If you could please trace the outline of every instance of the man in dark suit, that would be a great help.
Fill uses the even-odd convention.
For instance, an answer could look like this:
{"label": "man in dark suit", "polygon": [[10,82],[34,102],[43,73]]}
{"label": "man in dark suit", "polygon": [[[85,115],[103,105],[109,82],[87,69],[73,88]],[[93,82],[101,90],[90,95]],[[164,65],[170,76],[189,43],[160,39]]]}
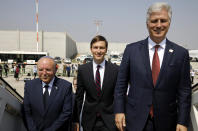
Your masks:
{"label": "man in dark suit", "polygon": [[117,130],[116,127],[114,120],[113,105],[114,95],[113,97],[115,85],[116,83],[118,70],[118,66],[109,62],[106,61],[104,57],[107,51],[108,43],[106,39],[102,36],[98,35],[92,39],[90,46],[90,49],[93,55],[93,61],[89,63],[79,66],[78,74],[77,79],[77,89],[75,103],[76,107],[74,112],[77,113],[76,118],[76,122],[79,122],[80,112],[81,112],[84,95],[85,92],[85,98],[84,105],[82,113],[82,123],[83,131],[113,131]]}
{"label": "man in dark suit", "polygon": [[[149,37],[144,40],[127,45],[126,49],[125,49],[118,76],[115,92],[115,107],[116,119],[115,117],[116,124],[119,130],[123,131],[125,126],[127,131],[187,131],[187,126],[189,121],[189,117],[191,105],[191,95],[190,72],[189,55],[186,49],[170,41],[166,37],[170,25],[172,12],[170,6],[165,3],[156,3],[151,5],[147,13],[147,26],[149,34]],[[127,98],[126,95],[128,84],[130,82],[130,86]]]}
{"label": "man in dark suit", "polygon": [[58,78],[55,76],[56,70],[56,64],[52,57],[42,57],[38,62],[37,66],[39,78],[29,81],[28,80],[25,84],[24,101],[24,112],[25,118],[27,125],[28,130],[31,131],[67,131],[69,127],[70,120],[71,122],[72,106],[72,84],[69,82],[65,80]]}

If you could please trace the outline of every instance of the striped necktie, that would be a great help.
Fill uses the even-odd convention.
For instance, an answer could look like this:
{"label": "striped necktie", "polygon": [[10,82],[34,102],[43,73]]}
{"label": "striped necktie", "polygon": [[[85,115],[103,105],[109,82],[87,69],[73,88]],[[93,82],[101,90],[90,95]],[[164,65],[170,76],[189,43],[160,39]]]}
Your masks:
{"label": "striped necktie", "polygon": [[96,84],[97,96],[101,96],[101,87],[100,74],[99,70],[101,66],[99,65],[97,65],[96,75],[95,80]]}

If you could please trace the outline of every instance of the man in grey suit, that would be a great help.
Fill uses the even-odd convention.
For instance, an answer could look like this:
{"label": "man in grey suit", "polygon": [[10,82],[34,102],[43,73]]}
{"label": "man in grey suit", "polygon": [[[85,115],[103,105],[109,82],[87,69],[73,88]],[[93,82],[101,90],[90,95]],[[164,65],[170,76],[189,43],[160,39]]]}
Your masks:
{"label": "man in grey suit", "polygon": [[113,107],[114,95],[114,90],[117,78],[118,68],[118,66],[109,62],[106,61],[104,57],[107,51],[108,43],[106,39],[102,36],[98,35],[92,39],[90,46],[90,49],[93,55],[93,61],[89,63],[79,66],[77,81],[77,89],[75,103],[75,108],[76,106],[74,113],[76,113],[75,121],[79,123],[80,114],[82,107],[83,100],[84,96],[84,92],[86,94],[85,97],[84,105],[82,113],[82,123],[83,131],[115,131],[117,130],[115,125],[114,118]]}
{"label": "man in grey suit", "polygon": [[56,64],[52,57],[42,57],[38,62],[37,68],[38,70],[38,74],[39,78],[29,81],[28,80],[25,84],[24,101],[24,108],[25,122],[27,123],[27,127],[29,131],[66,131],[69,129],[71,121],[72,107],[72,84],[69,82],[65,80],[58,78],[55,76],[56,70]]}
{"label": "man in grey suit", "polygon": [[[125,126],[127,131],[187,131],[191,106],[191,93],[190,72],[189,55],[188,50],[168,40],[166,36],[170,25],[172,12],[170,6],[165,3],[155,3],[149,7],[147,14],[147,22],[146,22],[149,34],[149,37],[141,41],[130,44],[126,47],[119,71],[118,78],[115,90],[115,107],[116,119],[115,117],[116,124],[119,130],[123,131]],[[128,84],[130,82],[130,88],[126,100],[126,95]]]}

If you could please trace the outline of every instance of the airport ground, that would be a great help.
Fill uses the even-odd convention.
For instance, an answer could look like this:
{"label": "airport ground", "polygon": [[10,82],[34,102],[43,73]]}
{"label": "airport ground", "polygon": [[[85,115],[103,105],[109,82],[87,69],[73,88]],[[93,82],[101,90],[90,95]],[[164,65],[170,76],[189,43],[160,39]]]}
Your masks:
{"label": "airport ground", "polygon": [[[8,82],[7,83],[11,85],[23,98],[24,94],[24,83],[25,85],[24,79],[28,78],[30,79],[34,79],[34,76],[33,75],[29,76],[28,77],[26,72],[25,74],[20,74],[19,77],[19,81],[15,81],[17,80],[15,79],[13,74],[9,74],[8,77],[4,77],[3,75],[4,80]],[[194,84],[193,82],[192,86],[198,83],[198,67],[198,62],[191,62],[192,68],[196,71],[197,71],[195,74],[194,80]],[[60,72],[58,77],[62,78],[63,79],[67,80],[71,82],[73,81],[73,75],[70,77],[63,76],[61,75],[62,69],[62,65],[59,65],[60,69],[59,67],[59,72]],[[28,69],[29,71],[31,67],[27,67],[27,71],[28,73]],[[37,77],[38,79],[38,76]]]}

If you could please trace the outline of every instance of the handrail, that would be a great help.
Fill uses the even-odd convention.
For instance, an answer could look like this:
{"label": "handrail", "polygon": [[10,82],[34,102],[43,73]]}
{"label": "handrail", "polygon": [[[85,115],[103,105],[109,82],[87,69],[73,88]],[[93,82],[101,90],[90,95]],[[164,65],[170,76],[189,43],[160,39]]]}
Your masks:
{"label": "handrail", "polygon": [[17,93],[15,89],[10,86],[4,79],[0,78],[0,130],[5,131],[15,131],[13,130],[22,131],[27,131],[23,122],[23,118],[24,118],[22,113],[23,109],[22,105],[23,99],[23,97],[22,97]]}
{"label": "handrail", "polygon": [[20,117],[21,116],[21,112],[16,110],[14,107],[9,104],[6,104],[5,106],[5,110],[9,113],[14,116],[19,116]]}
{"label": "handrail", "polygon": [[11,93],[11,94],[17,98],[20,103],[24,102],[23,101],[23,97],[9,84],[1,77],[0,78],[0,89],[1,87],[4,88]]}
{"label": "handrail", "polygon": [[196,84],[192,86],[192,90],[193,92],[197,90],[198,90],[198,83],[196,83]]}
{"label": "handrail", "polygon": [[196,84],[192,87],[192,103],[191,106],[192,104],[191,109],[191,119],[193,131],[198,131],[198,83]]}

